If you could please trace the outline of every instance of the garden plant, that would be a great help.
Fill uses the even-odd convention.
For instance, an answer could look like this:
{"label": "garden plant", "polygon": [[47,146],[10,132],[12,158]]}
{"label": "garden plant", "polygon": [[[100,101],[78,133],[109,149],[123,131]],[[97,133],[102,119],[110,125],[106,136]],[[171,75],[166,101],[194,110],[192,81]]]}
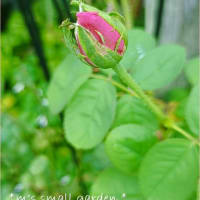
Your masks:
{"label": "garden plant", "polygon": [[[159,100],[154,97],[152,91],[161,88],[170,83],[180,74],[185,63],[185,52],[182,47],[175,45],[165,45],[155,48],[155,40],[139,30],[130,30],[129,35],[135,40],[136,36],[143,39],[144,46],[135,46],[130,42],[124,60],[120,62],[127,47],[127,33],[121,16],[116,13],[107,14],[81,2],[74,2],[74,5],[79,7],[76,24],[71,23],[67,20],[63,22],[61,26],[64,32],[67,46],[81,59],[97,69],[96,73],[88,67],[70,66],[68,73],[69,78],[63,75],[62,79],[58,80],[58,70],[50,86],[49,93],[49,99],[52,106],[52,110],[56,113],[60,112],[65,106],[64,123],[64,128],[67,141],[77,149],[88,149],[93,148],[103,142],[109,158],[116,168],[131,176],[123,183],[123,176],[120,188],[114,188],[118,194],[117,199],[125,192],[127,199],[139,199],[140,195],[149,200],[167,200],[174,199],[179,200],[194,198],[197,190],[199,169],[198,164],[198,148],[200,144],[198,137],[199,125],[198,114],[198,88],[197,81],[186,102],[184,116],[180,117],[185,120],[190,130],[180,127],[180,120],[169,113],[164,105],[159,104]],[[121,176],[114,170],[109,169],[101,174],[92,188],[92,194],[112,194],[112,185],[106,181],[114,181],[115,176]],[[189,79],[194,79],[194,74],[188,75],[189,69],[185,69]],[[138,178],[139,186],[135,185]],[[63,93],[63,89],[67,94]]]}
{"label": "garden plant", "polygon": [[[64,20],[60,26],[60,32],[63,33],[66,47],[60,47],[62,52],[66,48],[67,54],[61,64],[54,70],[49,84],[42,85],[47,94],[45,99],[48,103],[48,114],[50,123],[57,126],[56,131],[47,129],[47,139],[40,133],[36,136],[32,136],[34,143],[32,144],[37,150],[31,151],[28,145],[24,143],[20,151],[25,152],[25,156],[31,159],[26,162],[31,163],[34,154],[47,151],[54,163],[52,166],[44,155],[37,157],[27,170],[29,171],[19,179],[29,191],[22,194],[27,196],[32,186],[41,196],[44,189],[53,190],[45,186],[46,182],[51,182],[51,170],[59,172],[54,177],[60,177],[59,171],[64,165],[69,166],[66,170],[71,171],[75,180],[69,187],[65,185],[58,193],[72,194],[72,199],[87,200],[121,199],[130,200],[200,200],[200,161],[199,114],[199,58],[188,59],[184,47],[174,44],[157,45],[156,39],[141,29],[135,28],[128,29],[126,18],[115,12],[106,13],[81,1],[72,1],[73,22],[68,19]],[[181,74],[187,79],[188,88],[171,87]],[[9,126],[9,119],[3,119],[5,128]],[[9,147],[4,138],[2,147]],[[27,128],[27,132],[35,130],[34,126]],[[37,182],[34,176],[40,177],[42,182]],[[65,196],[59,195],[55,199],[63,199]],[[56,49],[50,57],[56,56]],[[9,165],[12,160],[2,165]],[[32,98],[30,94],[26,101]],[[39,80],[42,75],[34,79]],[[22,120],[27,118],[24,114]],[[45,174],[45,179],[41,178]]]}

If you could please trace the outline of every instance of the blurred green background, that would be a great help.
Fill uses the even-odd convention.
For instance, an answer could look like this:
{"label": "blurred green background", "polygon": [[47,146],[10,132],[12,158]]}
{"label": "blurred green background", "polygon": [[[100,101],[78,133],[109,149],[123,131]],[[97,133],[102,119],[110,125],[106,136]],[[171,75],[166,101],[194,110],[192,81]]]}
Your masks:
{"label": "blurred green background", "polygon": [[[2,25],[1,40],[2,44],[1,53],[1,72],[1,92],[2,96],[1,100],[2,110],[1,114],[2,130],[1,145],[2,149],[1,158],[2,173],[1,177],[2,189],[2,199],[10,199],[10,194],[17,195],[28,195],[40,196],[41,194],[52,195],[71,193],[75,196],[83,192],[88,192],[92,183],[100,171],[110,164],[101,145],[97,148],[93,150],[83,152],[74,152],[73,148],[67,143],[64,137],[61,120],[62,116],[54,115],[50,113],[46,94],[49,80],[55,69],[63,60],[69,52],[65,46],[62,33],[59,27],[60,22],[67,17],[72,17],[72,11],[67,0],[37,0],[33,1],[23,0],[6,0],[1,2],[2,6]],[[129,27],[135,26],[143,28],[152,33],[162,43],[165,37],[162,34],[164,27],[161,26],[160,18],[164,19],[163,1],[157,1],[158,7],[155,12],[145,8],[145,2],[140,0],[129,0],[129,9],[132,21],[127,22]],[[88,3],[106,11],[110,11],[116,9],[128,18],[125,7],[123,7],[123,1],[101,0],[89,0]],[[183,44],[187,48],[192,49],[188,56],[191,57],[198,54],[196,47],[188,47],[182,32],[183,40],[179,41],[172,38],[171,41]],[[155,17],[147,25],[147,15],[157,12]],[[84,185],[82,185],[83,181],[79,179],[79,172],[84,180]],[[192,38],[195,44],[197,44],[196,38]],[[82,157],[81,165],[78,157]],[[181,81],[181,85],[184,85],[184,81]]]}

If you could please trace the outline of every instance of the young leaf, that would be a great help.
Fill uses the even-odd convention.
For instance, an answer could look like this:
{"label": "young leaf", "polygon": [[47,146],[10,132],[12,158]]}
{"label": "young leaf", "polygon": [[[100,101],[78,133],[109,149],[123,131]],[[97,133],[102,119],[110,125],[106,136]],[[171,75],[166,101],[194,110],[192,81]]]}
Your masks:
{"label": "young leaf", "polygon": [[158,89],[169,84],[170,83],[175,80],[175,79],[180,73],[184,65],[185,61],[185,49],[179,46],[175,45],[164,45],[162,46],[152,50],[142,59],[137,63],[136,64],[133,69],[132,75],[138,83],[144,89],[149,90],[153,90]]}
{"label": "young leaf", "polygon": [[154,48],[155,48],[156,44],[156,42],[154,38],[152,36],[145,32],[139,29],[133,29],[128,32],[128,47],[126,52],[121,62],[123,66],[124,66],[130,71],[134,64],[144,57],[147,53],[148,52]]}
{"label": "young leaf", "polygon": [[125,124],[129,124],[133,123],[134,124],[138,124],[146,127],[151,128],[155,130],[158,128],[158,122],[155,115],[151,112],[145,104],[139,99],[135,97],[133,97],[129,95],[125,95],[121,97],[117,104],[115,119],[113,125],[113,127],[116,127]]}
{"label": "young leaf", "polygon": [[198,148],[194,144],[187,140],[183,139],[168,139],[163,142],[156,144],[146,155],[142,163],[139,176],[140,183],[142,192],[148,200],[188,200],[197,188],[198,178]]}
{"label": "young leaf", "polygon": [[188,99],[187,106],[186,104],[185,116],[187,123],[194,134],[195,133],[197,136],[199,133],[200,128],[199,125],[199,112],[200,102],[199,95],[200,89],[198,85],[196,85],[192,90]]}
{"label": "young leaf", "polygon": [[115,89],[112,85],[105,81],[101,80],[96,80],[92,79],[94,80],[89,80],[83,85],[81,87],[74,97],[71,103],[67,108],[65,112],[64,126],[65,130],[65,134],[68,141],[74,146],[78,149],[89,149],[94,147],[102,141],[104,137],[111,125],[114,117],[115,108],[116,104],[116,98]]}
{"label": "young leaf", "polygon": [[110,159],[115,166],[122,171],[129,174],[134,174],[137,170],[142,160],[145,153],[151,148],[153,144],[155,144],[157,140],[155,134],[155,132],[152,132],[151,129],[148,129],[138,125],[130,124],[128,125],[123,125],[112,130],[108,137],[106,141],[106,151]]}
{"label": "young leaf", "polygon": [[117,199],[122,200],[120,199],[133,200],[142,200],[143,198],[141,197],[140,190],[138,184],[138,180],[136,176],[129,176],[124,174],[120,172],[114,168],[109,168],[111,169],[107,169],[100,174],[94,183],[91,190],[91,195],[95,196],[99,196],[103,195],[103,197],[105,200],[107,195],[109,197],[106,199]]}
{"label": "young leaf", "polygon": [[56,70],[54,75],[50,83],[47,94],[49,102],[49,106],[52,113],[57,114],[63,110],[65,106],[69,103],[71,99],[80,86],[86,81],[91,73],[91,68],[80,61],[74,56],[70,54],[67,57]]}
{"label": "young leaf", "polygon": [[190,83],[190,84],[194,85],[198,83],[199,80],[200,60],[199,58],[195,58],[191,60],[185,65],[185,70],[184,68],[185,74],[187,78]]}

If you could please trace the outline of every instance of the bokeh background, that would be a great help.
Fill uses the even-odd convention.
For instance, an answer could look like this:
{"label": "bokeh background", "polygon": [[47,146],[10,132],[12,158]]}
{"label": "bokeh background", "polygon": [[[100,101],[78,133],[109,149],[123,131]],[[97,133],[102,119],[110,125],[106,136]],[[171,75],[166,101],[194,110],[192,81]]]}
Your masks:
{"label": "bokeh background", "polygon": [[[49,81],[54,71],[60,64],[69,52],[65,46],[62,33],[59,27],[60,23],[66,18],[70,18],[74,21],[74,13],[69,0],[2,0],[1,3],[1,59],[1,96],[1,112],[2,131],[1,142],[2,151],[1,156],[1,183],[2,189],[1,196],[3,200],[10,199],[10,195],[33,195],[38,197],[42,194],[53,195],[67,193],[71,193],[75,196],[81,193],[88,193],[91,185],[101,170],[110,165],[101,145],[93,150],[82,152],[75,152],[73,148],[67,143],[64,137],[62,125],[62,115],[54,115],[49,111],[48,102],[46,95]],[[198,49],[199,37],[198,28],[199,0],[123,0],[119,1],[115,0],[86,0],[86,2],[99,8],[106,11],[116,10],[126,17],[128,29],[139,27],[145,30],[149,33],[155,36],[160,44],[167,43],[176,43],[184,46],[187,50],[187,57],[192,58],[198,55]],[[164,92],[175,86],[187,87],[187,83],[181,75],[174,84],[167,87]],[[157,93],[162,96],[163,90]]]}

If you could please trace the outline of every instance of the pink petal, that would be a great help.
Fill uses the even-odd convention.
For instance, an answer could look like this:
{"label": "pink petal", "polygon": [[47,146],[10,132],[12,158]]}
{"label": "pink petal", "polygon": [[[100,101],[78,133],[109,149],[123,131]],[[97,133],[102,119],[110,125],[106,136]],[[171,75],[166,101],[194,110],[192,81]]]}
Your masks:
{"label": "pink petal", "polygon": [[[114,51],[117,44],[118,39],[120,38],[120,34],[109,24],[101,17],[99,16],[97,12],[79,12],[78,14],[77,12],[78,24],[82,26],[92,33],[93,35],[98,41],[99,42]],[[124,50],[124,42],[122,39],[121,41],[117,51],[119,54],[123,54]],[[103,36],[104,40],[105,43],[104,44],[98,32]]]}

